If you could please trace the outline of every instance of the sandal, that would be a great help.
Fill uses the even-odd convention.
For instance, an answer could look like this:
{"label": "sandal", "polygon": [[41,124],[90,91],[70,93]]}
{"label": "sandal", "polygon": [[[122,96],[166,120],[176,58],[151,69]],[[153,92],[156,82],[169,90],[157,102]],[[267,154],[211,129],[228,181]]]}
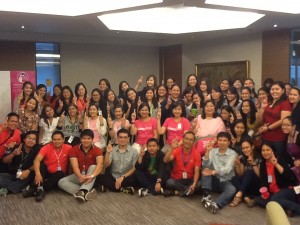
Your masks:
{"label": "sandal", "polygon": [[229,205],[230,207],[234,207],[238,206],[241,202],[242,201],[242,197],[235,196],[231,203]]}
{"label": "sandal", "polygon": [[244,200],[248,207],[251,208],[255,206],[256,204],[256,200],[254,199],[252,199],[248,197],[244,197]]}

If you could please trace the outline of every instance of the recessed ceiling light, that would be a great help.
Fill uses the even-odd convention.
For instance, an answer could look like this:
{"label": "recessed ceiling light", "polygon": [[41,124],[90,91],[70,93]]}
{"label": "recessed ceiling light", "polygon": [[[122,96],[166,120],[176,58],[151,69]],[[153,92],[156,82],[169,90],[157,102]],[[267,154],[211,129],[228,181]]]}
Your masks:
{"label": "recessed ceiling light", "polygon": [[217,5],[234,7],[243,8],[260,10],[269,11],[280,12],[287,13],[296,14],[300,13],[300,1],[298,0],[246,0],[206,0],[205,2],[206,4],[210,4]]}
{"label": "recessed ceiling light", "polygon": [[273,26],[274,28],[278,28],[276,27],[279,25],[275,24]]}
{"label": "recessed ceiling light", "polygon": [[136,31],[141,32],[164,33],[174,34],[207,31],[229,29],[242,28],[246,27],[264,16],[263,14],[245,12],[241,12],[225,10],[220,10],[203,8],[193,7],[177,6],[175,7],[171,7],[155,8],[126,12],[105,14],[97,17],[111,30]]}
{"label": "recessed ceiling light", "polygon": [[25,29],[25,26],[23,25],[20,27],[23,29]]}
{"label": "recessed ceiling light", "polygon": [[94,13],[103,12],[112,10],[121,9],[140,6],[154,4],[163,2],[163,0],[100,0],[87,0],[83,1],[65,0],[43,0],[45,1],[29,0],[25,1],[15,0],[6,1],[0,0],[0,11],[22,12],[26,13],[49,14],[54,15],[75,16]]}

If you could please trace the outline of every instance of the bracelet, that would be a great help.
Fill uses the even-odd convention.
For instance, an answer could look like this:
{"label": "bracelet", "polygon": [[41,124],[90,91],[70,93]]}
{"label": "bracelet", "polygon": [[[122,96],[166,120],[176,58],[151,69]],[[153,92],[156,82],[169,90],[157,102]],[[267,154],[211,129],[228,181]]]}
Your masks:
{"label": "bracelet", "polygon": [[90,177],[94,178],[94,175],[93,174],[89,176],[92,176]]}

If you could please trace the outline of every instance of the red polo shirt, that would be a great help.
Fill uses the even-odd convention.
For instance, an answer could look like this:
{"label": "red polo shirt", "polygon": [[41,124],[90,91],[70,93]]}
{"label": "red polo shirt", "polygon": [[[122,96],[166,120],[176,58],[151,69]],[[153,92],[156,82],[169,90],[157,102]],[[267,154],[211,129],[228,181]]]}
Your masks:
{"label": "red polo shirt", "polygon": [[[0,150],[0,158],[1,160],[5,152],[7,147],[6,146],[11,143],[15,141],[18,146],[21,142],[20,135],[20,131],[19,129],[15,129],[13,135],[10,137],[10,131],[8,131],[5,127],[2,132],[0,134],[0,145],[1,143]],[[8,139],[7,140],[7,141],[4,140]],[[10,138],[8,138],[9,136]]]}
{"label": "red polo shirt", "polygon": [[[200,168],[201,162],[200,152],[197,149],[193,147],[191,151],[188,153],[184,153],[183,151],[183,147],[181,146],[173,150],[172,155],[174,158],[174,166],[171,174],[171,178],[176,179],[183,179],[183,172],[187,172],[187,178],[189,179],[193,179],[194,177],[194,170],[196,166]],[[184,165],[184,162],[186,162],[186,165]]]}
{"label": "red polo shirt", "polygon": [[[41,148],[41,149],[39,153],[40,154],[45,158],[43,160],[46,166],[49,173],[54,173],[58,171],[58,168],[60,164],[61,169],[65,174],[67,173],[67,169],[69,152],[71,151],[72,147],[72,146],[67,144],[63,144],[60,150],[56,150],[53,144],[51,143],[50,143]],[[59,163],[58,165],[58,161],[59,159]]]}
{"label": "red polo shirt", "polygon": [[87,171],[91,165],[96,165],[96,158],[99,156],[103,155],[102,150],[98,147],[94,145],[93,147],[89,149],[87,153],[81,148],[81,144],[80,144],[73,147],[70,152],[69,155],[70,158],[77,158],[80,171]]}

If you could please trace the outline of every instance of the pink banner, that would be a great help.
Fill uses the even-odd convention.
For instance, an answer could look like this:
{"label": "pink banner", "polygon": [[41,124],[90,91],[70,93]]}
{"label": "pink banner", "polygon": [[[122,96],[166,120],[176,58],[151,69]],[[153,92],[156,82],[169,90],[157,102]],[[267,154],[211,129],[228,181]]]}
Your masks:
{"label": "pink banner", "polygon": [[22,90],[22,86],[24,82],[29,81],[36,85],[36,76],[35,71],[12,71],[10,72],[11,88],[11,105],[13,110],[13,106],[15,98],[20,94]]}

